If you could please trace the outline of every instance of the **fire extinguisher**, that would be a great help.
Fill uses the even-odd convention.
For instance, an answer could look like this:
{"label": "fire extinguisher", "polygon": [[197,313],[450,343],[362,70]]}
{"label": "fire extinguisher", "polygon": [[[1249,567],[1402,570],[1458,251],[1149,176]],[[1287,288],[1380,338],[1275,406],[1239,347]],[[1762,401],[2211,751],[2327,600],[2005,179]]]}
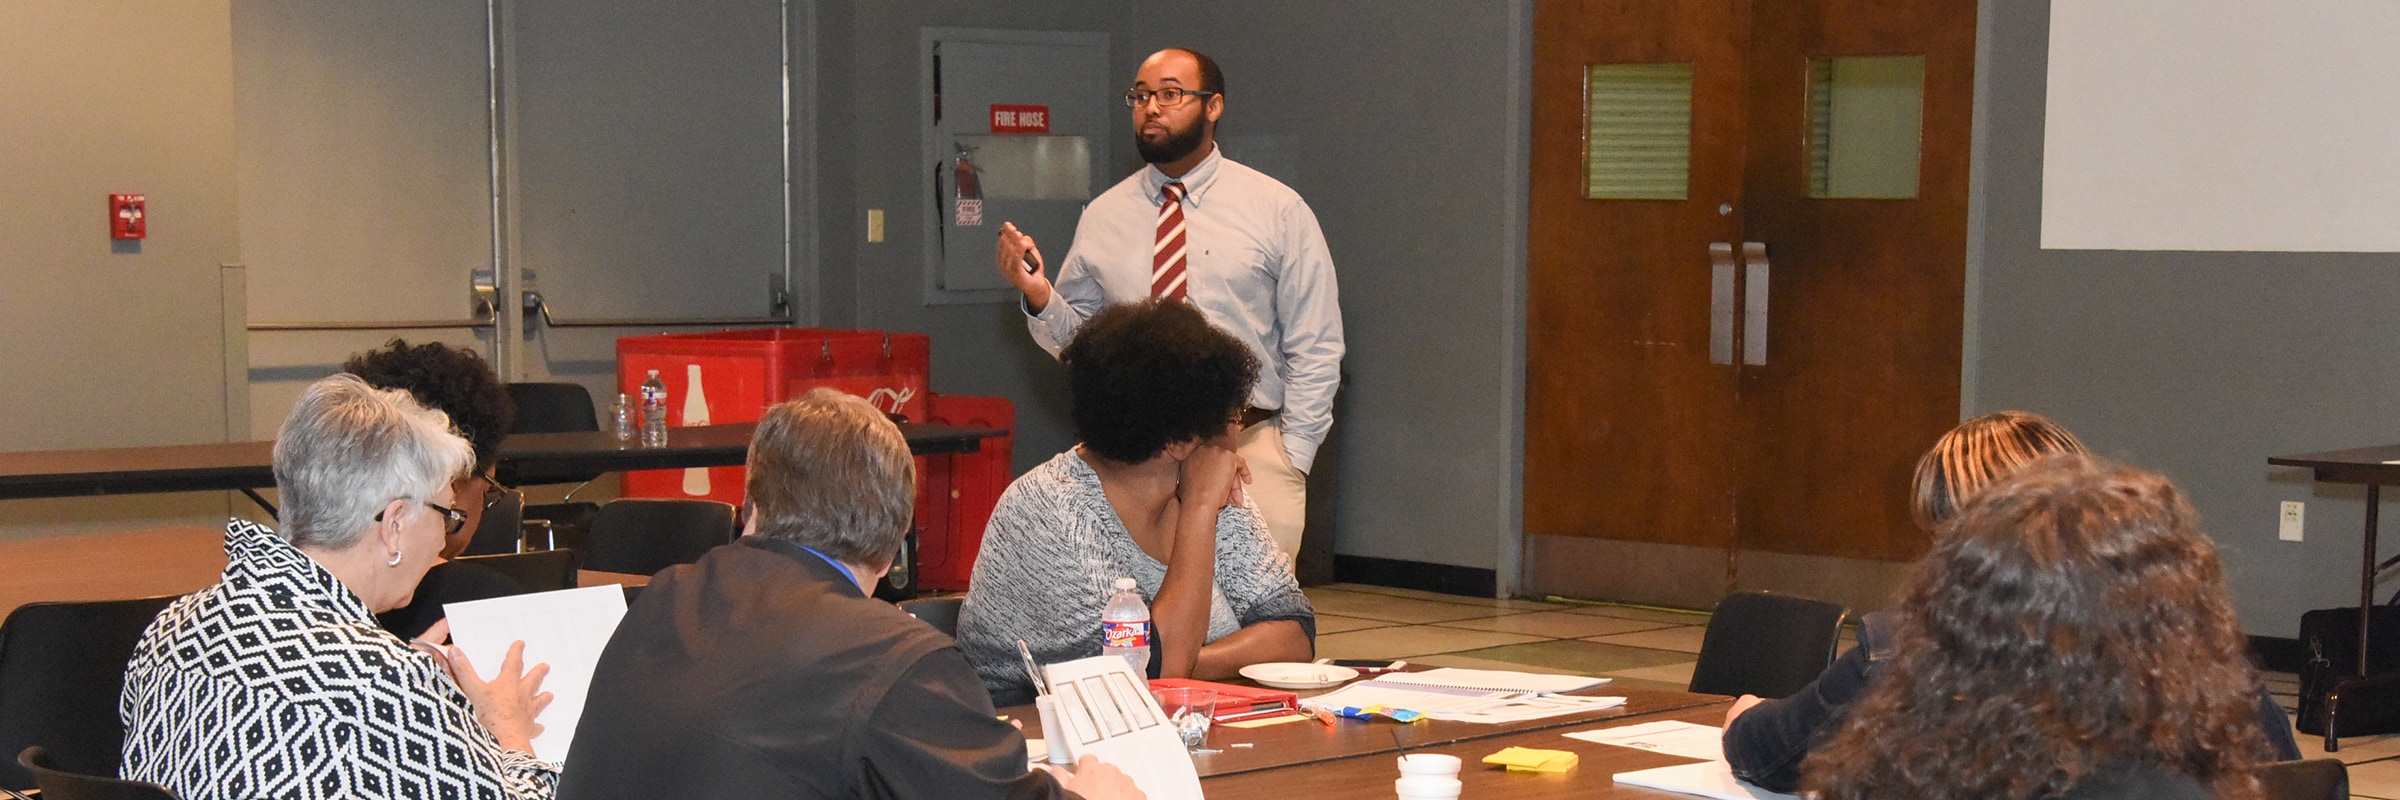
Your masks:
{"label": "fire extinguisher", "polygon": [[955,188],[954,209],[954,225],[961,227],[983,226],[983,203],[980,192],[979,169],[970,161],[973,148],[963,143],[954,143],[957,153],[956,163],[953,169],[953,184]]}

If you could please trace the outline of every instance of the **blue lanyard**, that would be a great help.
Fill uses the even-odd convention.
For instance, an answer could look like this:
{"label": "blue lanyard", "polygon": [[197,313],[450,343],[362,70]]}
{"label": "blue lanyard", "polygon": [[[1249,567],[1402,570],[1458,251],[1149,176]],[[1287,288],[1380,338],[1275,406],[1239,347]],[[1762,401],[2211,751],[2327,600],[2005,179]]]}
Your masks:
{"label": "blue lanyard", "polygon": [[817,550],[803,545],[798,546],[823,560],[838,570],[853,584],[857,584],[856,576],[849,567]]}

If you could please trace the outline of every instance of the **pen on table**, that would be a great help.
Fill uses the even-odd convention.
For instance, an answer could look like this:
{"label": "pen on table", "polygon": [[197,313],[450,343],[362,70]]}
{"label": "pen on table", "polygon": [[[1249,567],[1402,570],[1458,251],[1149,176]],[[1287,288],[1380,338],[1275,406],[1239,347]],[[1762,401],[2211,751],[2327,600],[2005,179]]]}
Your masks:
{"label": "pen on table", "polygon": [[1056,698],[1052,696],[1041,676],[1037,663],[1023,640],[1017,640],[1017,645],[1024,665],[1036,691],[1035,705],[1037,710],[1037,716],[1047,747],[1047,761],[1058,768],[1071,770],[1073,762],[1072,754],[1068,752],[1065,739],[1060,736],[1059,716],[1056,712]]}
{"label": "pen on table", "polygon": [[1045,696],[1050,694],[1043,679],[1038,666],[1026,643],[1021,639],[1016,641],[1022,659],[1023,665],[1032,683],[1037,696]]}

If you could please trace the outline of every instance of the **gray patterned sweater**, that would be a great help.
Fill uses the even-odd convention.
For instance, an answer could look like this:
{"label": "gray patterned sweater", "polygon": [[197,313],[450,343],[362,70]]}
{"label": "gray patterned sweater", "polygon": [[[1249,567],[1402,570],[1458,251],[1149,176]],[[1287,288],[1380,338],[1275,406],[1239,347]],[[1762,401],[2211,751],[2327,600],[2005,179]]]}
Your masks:
{"label": "gray patterned sweater", "polygon": [[[999,707],[1031,702],[1031,686],[1015,646],[1022,639],[1040,663],[1048,664],[1101,654],[1101,616],[1116,577],[1133,577],[1146,601],[1153,601],[1166,575],[1166,566],[1142,551],[1120,521],[1095,472],[1072,448],[1021,476],[1003,493],[988,525],[960,615],[958,640]],[[1296,620],[1314,641],[1314,615],[1294,576],[1291,558],[1276,547],[1251,503],[1222,510],[1217,525],[1215,577],[1206,640],[1212,642],[1249,625],[1272,620]]]}

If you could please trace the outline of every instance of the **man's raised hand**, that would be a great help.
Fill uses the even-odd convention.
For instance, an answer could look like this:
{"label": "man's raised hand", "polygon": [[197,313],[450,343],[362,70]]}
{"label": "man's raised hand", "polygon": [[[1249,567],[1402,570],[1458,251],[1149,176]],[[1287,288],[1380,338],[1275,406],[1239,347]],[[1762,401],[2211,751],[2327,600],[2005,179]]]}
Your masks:
{"label": "man's raised hand", "polygon": [[996,252],[996,265],[1001,274],[1027,298],[1028,307],[1038,313],[1046,307],[1051,295],[1051,286],[1044,273],[1045,264],[1034,239],[1015,227],[1012,222],[1004,222],[1000,229]]}

